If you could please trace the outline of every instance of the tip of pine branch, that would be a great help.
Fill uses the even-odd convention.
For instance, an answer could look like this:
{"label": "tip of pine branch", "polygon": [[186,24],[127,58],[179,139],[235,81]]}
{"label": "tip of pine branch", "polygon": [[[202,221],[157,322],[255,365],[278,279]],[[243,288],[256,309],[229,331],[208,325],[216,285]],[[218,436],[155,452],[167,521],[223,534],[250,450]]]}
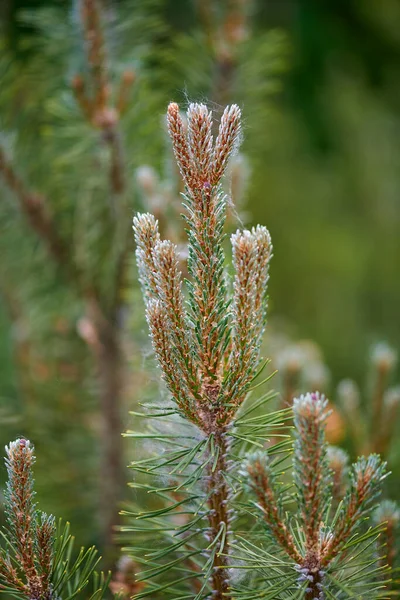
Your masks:
{"label": "tip of pine branch", "polygon": [[295,417],[304,418],[315,418],[321,421],[326,419],[328,402],[324,395],[317,392],[302,394],[301,396],[293,399],[293,409]]}

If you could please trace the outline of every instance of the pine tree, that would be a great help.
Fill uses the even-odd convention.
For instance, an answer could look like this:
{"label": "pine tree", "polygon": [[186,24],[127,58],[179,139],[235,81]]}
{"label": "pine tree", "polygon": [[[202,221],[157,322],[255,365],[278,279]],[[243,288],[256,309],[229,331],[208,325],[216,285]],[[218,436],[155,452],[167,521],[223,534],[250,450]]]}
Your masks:
{"label": "pine tree", "polygon": [[[292,575],[282,556],[281,565],[276,564],[276,576],[274,582],[260,576],[260,587],[265,586],[266,594],[276,593],[278,597],[285,597],[287,592],[295,593],[296,584],[302,592],[300,596],[308,600],[357,596],[372,598],[384,597],[386,565],[379,567],[375,544],[382,526],[363,528],[361,524],[370,517],[381,490],[381,484],[386,475],[385,466],[377,454],[361,458],[352,466],[349,487],[336,510],[332,505],[333,473],[329,466],[325,433],[325,424],[328,413],[326,399],[315,392],[295,399],[293,406],[295,433],[293,460],[293,475],[297,510],[293,518],[284,509],[284,495],[278,486],[274,472],[274,465],[267,452],[257,452],[248,457],[243,471],[256,502],[256,506],[271,536],[291,564]],[[250,560],[254,555],[254,546],[248,545]],[[286,587],[284,595],[279,595],[282,585]],[[265,553],[265,568],[269,566],[268,557]],[[263,568],[260,560],[260,573]],[[245,590],[243,597],[248,597]]]}
{"label": "pine tree", "polygon": [[[58,433],[75,460],[66,462],[61,449],[51,453],[50,468],[57,469],[75,482],[75,498],[80,496],[84,505],[99,503],[102,543],[110,549],[112,529],[118,519],[118,504],[124,492],[125,466],[121,440],[125,365],[123,338],[125,291],[128,285],[129,253],[132,249],[129,222],[134,199],[133,186],[130,176],[131,160],[124,147],[127,135],[124,119],[147,83],[132,92],[135,74],[120,61],[112,61],[106,37],[105,17],[97,0],[83,0],[77,4],[77,13],[66,19],[64,8],[35,13],[29,17],[32,24],[41,28],[44,37],[39,39],[40,48],[27,65],[12,64],[6,54],[1,65],[6,86],[2,99],[4,133],[0,153],[0,176],[4,187],[1,217],[4,233],[2,247],[7,257],[0,277],[9,312],[20,332],[15,352],[27,407],[27,428],[36,436]],[[15,115],[11,99],[29,93],[24,111]],[[94,405],[90,388],[95,389],[98,405]],[[81,479],[88,479],[88,488],[82,490]],[[91,519],[94,511],[90,508],[84,517]],[[16,124],[18,129],[14,136],[8,132]],[[70,423],[73,433],[65,431],[65,423]],[[139,110],[130,123],[142,118]],[[91,476],[95,467],[101,476]],[[94,383],[91,373],[93,366],[96,374]],[[41,406],[40,417],[37,412],[38,402]]]}
{"label": "pine tree", "polygon": [[[266,99],[277,86],[274,74],[281,70],[282,37],[271,33],[251,37],[250,5],[243,3],[199,4],[189,29],[178,34],[164,18],[165,6],[163,1],[127,2],[117,10],[96,0],[81,1],[55,9],[45,9],[22,15],[23,22],[38,32],[20,63],[4,51],[0,64],[2,83],[0,98],[2,129],[0,164],[2,191],[2,264],[0,275],[2,295],[16,335],[13,340],[17,377],[25,407],[26,432],[33,439],[52,435],[62,443],[52,445],[48,456],[42,455],[37,481],[50,503],[52,498],[83,528],[98,513],[90,508],[93,503],[101,503],[102,540],[109,545],[111,524],[116,522],[116,503],[123,495],[123,457],[120,437],[122,402],[127,406],[129,391],[125,363],[142,342],[141,325],[136,317],[134,336],[123,336],[129,316],[129,299],[136,294],[128,257],[133,244],[126,224],[134,207],[147,204],[133,176],[134,169],[149,163],[159,167],[164,161],[162,135],[157,118],[167,98],[184,82],[191,95],[206,95],[218,102],[251,88],[254,119],[265,123]],[[178,179],[168,168],[164,190]],[[47,470],[55,474],[56,485],[47,486]],[[240,67],[254,55],[253,70]],[[67,485],[75,491],[70,496],[59,492]],[[89,482],[86,490],[79,484],[83,477]],[[162,214],[169,213],[163,204]]]}

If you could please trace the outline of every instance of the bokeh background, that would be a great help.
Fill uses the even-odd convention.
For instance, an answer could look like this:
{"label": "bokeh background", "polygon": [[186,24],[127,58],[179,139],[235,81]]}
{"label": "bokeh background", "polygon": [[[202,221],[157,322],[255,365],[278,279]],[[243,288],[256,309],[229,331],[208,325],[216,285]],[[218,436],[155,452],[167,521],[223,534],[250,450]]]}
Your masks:
{"label": "bokeh background", "polygon": [[[366,412],[381,351],[390,364],[386,386],[400,381],[394,354],[400,346],[400,5],[397,0],[159,0],[104,1],[102,29],[110,83],[133,72],[134,81],[124,109],[118,117],[118,138],[124,149],[123,223],[142,207],[158,212],[166,233],[182,239],[176,206],[179,188],[165,134],[163,116],[168,101],[177,100],[184,108],[190,100],[209,102],[218,116],[225,103],[238,102],[244,111],[243,153],[235,163],[234,197],[239,203],[239,217],[232,214],[228,225],[231,230],[241,221],[247,224],[263,223],[269,227],[275,248],[270,284],[270,319],[265,348],[279,366],[284,350],[301,365],[311,355],[319,370],[312,378],[336,403],[338,384],[347,377],[357,382],[361,392],[361,416]],[[106,442],[95,357],[97,333],[85,298],[70,285],[18,208],[19,203],[4,181],[0,191],[1,256],[0,277],[0,441],[4,444],[16,435],[31,436],[38,450],[37,481],[42,508],[72,520],[80,543],[103,542],[101,519],[101,455]],[[120,191],[111,188],[107,170],[113,151],[104,136],[106,130],[83,116],[76,98],[77,74],[91,78],[80,3],[76,0],[2,0],[0,8],[2,51],[0,105],[1,144],[14,167],[30,188],[45,194],[71,254],[106,299],[111,283],[111,256],[117,243]],[[120,298],[110,319],[117,329],[122,353],[120,413],[122,428],[133,426],[128,411],[157,392],[156,377],[145,332],[142,306],[137,287],[132,248],[128,247],[124,284],[117,289]],[[400,442],[395,440],[387,451],[394,474],[387,493],[399,499]],[[335,439],[354,454],[359,450],[338,408]],[[128,463],[131,450],[128,443],[121,449],[123,465]],[[123,486],[120,501],[129,498],[129,490]],[[278,374],[274,387],[283,386]]]}

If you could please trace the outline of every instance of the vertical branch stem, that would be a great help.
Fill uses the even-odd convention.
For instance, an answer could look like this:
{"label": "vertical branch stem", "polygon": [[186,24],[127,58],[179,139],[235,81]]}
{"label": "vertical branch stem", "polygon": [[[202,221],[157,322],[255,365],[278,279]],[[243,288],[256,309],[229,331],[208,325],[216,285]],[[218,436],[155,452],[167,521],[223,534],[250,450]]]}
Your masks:
{"label": "vertical branch stem", "polygon": [[122,379],[122,371],[123,355],[119,331],[117,325],[109,323],[99,311],[94,310],[93,319],[99,342],[94,347],[94,352],[100,386],[100,402],[102,418],[100,475],[101,479],[100,490],[101,497],[99,503],[105,559],[108,567],[113,558],[113,530],[119,519],[118,512],[118,504],[121,498],[124,482],[124,476],[122,438],[121,433],[123,429],[121,410],[123,388]]}
{"label": "vertical branch stem", "polygon": [[[227,569],[229,560],[227,555],[229,546],[230,525],[229,512],[230,489],[224,476],[228,471],[227,457],[228,449],[228,443],[225,430],[220,430],[215,433],[215,451],[219,454],[216,462],[210,466],[208,476],[209,512],[208,516],[209,522],[209,535],[214,553],[213,568],[211,578],[211,585],[213,592],[213,600],[230,600],[229,587],[229,578]],[[214,548],[214,543],[217,537],[219,538],[217,542],[218,548]]]}

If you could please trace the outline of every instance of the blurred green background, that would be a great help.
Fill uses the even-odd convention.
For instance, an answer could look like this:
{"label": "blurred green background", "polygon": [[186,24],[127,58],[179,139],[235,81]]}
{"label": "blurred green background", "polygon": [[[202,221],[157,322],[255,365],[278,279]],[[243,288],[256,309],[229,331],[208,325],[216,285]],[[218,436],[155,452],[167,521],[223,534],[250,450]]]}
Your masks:
{"label": "blurred green background", "polygon": [[[400,3],[396,0],[277,0],[250,2],[167,0],[104,2],[109,60],[119,74],[127,66],[137,72],[137,88],[121,130],[126,144],[129,185],[133,189],[130,213],[144,205],[133,174],[138,167],[148,163],[168,178],[169,157],[162,126],[162,115],[170,99],[180,102],[209,100],[218,115],[224,102],[238,102],[245,118],[243,151],[249,166],[246,197],[243,206],[246,223],[264,223],[269,227],[275,248],[270,284],[270,327],[293,340],[311,339],[318,345],[331,374],[327,393],[334,398],[336,385],[342,378],[354,378],[362,388],[368,385],[367,365],[371,346],[383,339],[397,350],[400,346],[400,90]],[[0,396],[2,420],[0,440],[3,444],[17,434],[32,435],[39,455],[38,482],[43,508],[74,520],[80,541],[97,541],[98,534],[91,504],[97,480],[98,408],[85,345],[75,327],[83,312],[78,300],[64,289],[50,263],[47,270],[34,242],[15,235],[19,221],[6,209],[2,217],[2,301],[0,305]],[[38,190],[47,190],[62,219],[70,208],[58,193],[65,186],[79,196],[82,182],[95,175],[83,157],[99,143],[82,120],[70,92],[72,76],[82,70],[83,58],[79,39],[79,2],[63,0],[2,0],[0,10],[3,37],[2,88],[0,95],[0,122],[7,145],[16,149],[19,171],[26,174]],[[125,425],[128,411],[153,384],[154,374],[143,376],[152,360],[138,351],[146,342],[141,303],[136,292],[132,254],[131,282],[126,294],[132,309],[126,322],[126,342],[132,351],[128,391],[124,400]],[[237,38],[230,38],[228,48],[217,45],[224,31],[206,20],[211,15],[217,25],[234,6],[243,17],[243,22],[230,24]],[[216,85],[215,64],[226,51],[232,61],[225,85]],[[13,203],[3,189],[0,203]],[[106,250],[93,261],[107,261]],[[89,219],[102,219],[101,213],[91,212]],[[24,354],[24,343],[30,346],[29,361]],[[397,447],[392,450],[396,460],[400,453]]]}

